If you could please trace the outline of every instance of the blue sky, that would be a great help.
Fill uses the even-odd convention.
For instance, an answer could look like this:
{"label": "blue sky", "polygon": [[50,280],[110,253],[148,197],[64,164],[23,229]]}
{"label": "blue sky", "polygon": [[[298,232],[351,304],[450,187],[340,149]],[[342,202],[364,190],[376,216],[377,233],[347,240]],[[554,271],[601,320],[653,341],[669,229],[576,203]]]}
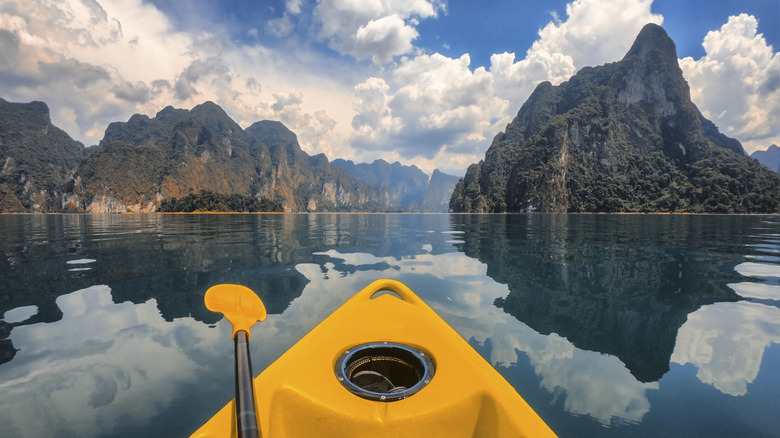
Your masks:
{"label": "blue sky", "polygon": [[[469,52],[474,66],[487,66],[492,53],[519,51],[529,48],[538,37],[537,31],[549,22],[554,15],[565,18],[567,0],[488,0],[484,1],[466,0],[448,0],[445,11],[435,19],[425,20],[417,26],[420,36],[416,42],[418,46],[453,57]],[[705,55],[701,42],[707,33],[727,22],[729,16],[746,13],[759,18],[759,30],[770,45],[780,48],[780,1],[766,0],[654,0],[651,10],[664,16],[664,27],[677,44],[679,57],[691,56],[697,58]],[[257,38],[249,34],[250,29],[257,29],[268,44],[284,44],[261,23],[283,17],[286,9],[284,0],[261,1],[251,0],[196,1],[185,2],[174,0],[151,0],[183,29],[207,25],[210,20],[224,21],[230,29],[232,38],[250,44]],[[311,22],[298,28],[300,38],[307,40]],[[320,44],[320,50],[328,47]],[[313,45],[317,41],[307,41]]]}
{"label": "blue sky", "polygon": [[462,175],[466,167],[482,158],[493,137],[507,125],[539,81],[563,82],[582,67],[620,60],[646,22],[662,24],[677,45],[681,67],[690,85],[693,102],[728,135],[740,139],[748,152],[780,143],[780,0],[552,0],[546,1],[512,0],[188,0],[7,0],[0,11],[0,97],[12,101],[43,100],[49,104],[54,123],[87,145],[98,143],[108,123],[140,113],[152,116],[168,104],[187,109],[208,99],[220,104],[242,127],[263,119],[280,120],[297,133],[303,148],[311,154],[323,152],[329,157],[368,161],[379,158],[417,165],[429,173],[435,168]]}

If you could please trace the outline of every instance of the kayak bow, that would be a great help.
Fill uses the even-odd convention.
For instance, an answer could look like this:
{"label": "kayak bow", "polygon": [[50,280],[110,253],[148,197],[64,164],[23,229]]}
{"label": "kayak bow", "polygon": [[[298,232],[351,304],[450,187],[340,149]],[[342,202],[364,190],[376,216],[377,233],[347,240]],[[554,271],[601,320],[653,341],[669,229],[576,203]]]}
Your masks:
{"label": "kayak bow", "polygon": [[[414,293],[402,283],[392,280],[378,280],[363,289],[312,330],[254,379],[258,418],[263,437],[477,437],[555,437],[554,433],[508,382],[457,333]],[[235,401],[231,401],[191,436],[197,438],[236,436]]]}

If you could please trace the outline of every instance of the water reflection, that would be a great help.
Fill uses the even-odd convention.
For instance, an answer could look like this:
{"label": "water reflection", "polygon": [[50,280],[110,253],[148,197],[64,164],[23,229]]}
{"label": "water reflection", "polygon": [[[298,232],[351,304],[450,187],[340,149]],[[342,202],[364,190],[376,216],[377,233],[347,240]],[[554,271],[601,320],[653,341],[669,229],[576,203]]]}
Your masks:
{"label": "water reflection", "polygon": [[[109,286],[100,285],[59,296],[55,301],[62,314],[60,320],[50,323],[15,326],[9,338],[19,350],[14,360],[0,368],[0,418],[9,437],[64,436],[94,437],[101,436],[187,436],[233,396],[231,325],[223,320],[211,325],[186,317],[165,321],[154,298],[142,303],[119,302]],[[338,289],[310,290],[305,295],[293,301],[282,314],[271,314],[252,336],[253,360],[256,369],[262,370],[322,319],[322,312],[329,313],[346,300],[351,292]],[[320,272],[312,265],[301,265],[299,273]]]}
{"label": "water reflection", "polygon": [[[762,366],[762,359],[767,348],[780,342],[780,264],[774,254],[780,254],[780,235],[769,232],[752,236],[753,240],[748,246],[754,251],[745,257],[752,261],[740,263],[733,268],[743,276],[755,278],[760,282],[743,282],[728,284],[736,293],[753,301],[707,306],[690,315],[687,321],[679,331],[676,348],[671,360],[681,364],[690,363],[696,366],[698,379],[702,382],[711,385],[727,395],[742,396],[748,393],[748,385],[755,381]],[[778,224],[766,221],[763,225],[772,225],[776,227],[762,227],[766,231],[775,231]]]}
{"label": "water reflection", "polygon": [[760,370],[765,349],[774,343],[780,343],[780,309],[760,304],[741,302],[707,306],[692,314],[680,330],[672,361],[681,364],[690,363],[696,366],[698,379],[704,383],[711,385],[723,393],[734,396],[742,396],[748,393],[748,384],[754,382]]}
{"label": "water reflection", "polygon": [[[182,216],[160,215],[44,215],[28,216],[0,215],[0,285],[0,311],[40,303],[56,315],[55,299],[60,294],[96,284],[108,284],[120,299],[140,303],[152,297],[159,298],[161,311],[167,320],[190,315],[209,286],[221,282],[237,282],[262,291],[270,313],[280,313],[303,289],[307,281],[293,269],[296,264],[316,261],[314,253],[337,247],[358,252],[370,247],[374,254],[398,257],[423,251],[418,242],[432,230],[447,226],[447,215],[428,215],[409,217],[402,215],[192,215]],[[431,243],[431,252],[453,251],[443,238]],[[213,315],[200,311],[192,316],[199,320],[213,322]]]}
{"label": "water reflection", "polygon": [[27,320],[31,317],[38,313],[38,307],[33,305],[34,306],[27,306],[21,307],[14,309],[9,310],[3,314],[1,319],[10,324],[23,322]]}
{"label": "water reflection", "polygon": [[148,424],[172,399],[186,395],[180,392],[189,385],[210,384],[210,380],[198,381],[203,376],[202,367],[205,362],[219,369],[220,354],[229,354],[229,348],[217,348],[219,334],[189,317],[166,322],[160,314],[154,298],[140,304],[114,303],[108,286],[95,286],[57,297],[56,304],[63,315],[57,322],[16,326],[9,337],[20,350],[13,361],[0,368],[0,411],[5,435],[22,437],[63,436],[99,436],[113,433],[119,425]]}
{"label": "water reflection", "polygon": [[[244,284],[261,293],[270,315],[252,335],[253,362],[258,373],[352,295],[379,277],[395,278],[409,285],[504,375],[557,431],[584,436],[582,424],[596,424],[594,435],[669,434],[677,420],[697,425],[694,407],[686,407],[663,421],[651,417],[675,397],[667,385],[693,368],[691,379],[730,397],[755,400],[754,385],[780,361],[764,357],[780,339],[780,294],[778,225],[753,217],[698,217],[523,215],[241,215],[233,216],[65,216],[0,217],[0,317],[0,423],[7,425],[9,436],[45,436],[56,430],[60,436],[187,436],[233,395],[230,325],[204,309],[201,298],[209,286],[223,281]],[[758,408],[757,418],[768,425],[777,417]],[[686,379],[686,394],[697,394]],[[691,406],[707,400],[691,398]],[[760,406],[761,397],[746,406]]]}
{"label": "water reflection", "polygon": [[[503,309],[539,332],[563,336],[581,349],[597,351],[617,356],[638,380],[645,382],[657,381],[667,372],[678,331],[689,314],[705,304],[740,299],[727,285],[728,281],[743,278],[722,268],[740,262],[741,256],[734,253],[734,247],[741,249],[739,242],[729,242],[735,230],[700,223],[707,217],[681,218],[677,217],[562,215],[528,215],[524,216],[460,216],[454,225],[466,231],[462,248],[465,254],[488,264],[488,275],[509,287],[509,294],[495,303]],[[743,221],[738,221],[729,225],[743,227]]]}
{"label": "water reflection", "polygon": [[[96,284],[108,284],[119,300],[141,303],[155,297],[166,320],[189,315],[206,322],[215,322],[213,315],[201,309],[200,301],[208,286],[221,282],[240,283],[261,291],[270,313],[280,313],[302,290],[307,280],[293,268],[300,263],[315,262],[317,252],[327,250],[335,246],[348,249],[372,248],[373,253],[398,257],[409,254],[409,242],[414,242],[414,251],[423,252],[417,242],[420,236],[447,223],[446,216],[426,216],[411,226],[402,225],[411,219],[396,215],[281,215],[173,216],[137,215],[127,216],[40,215],[36,216],[0,216],[0,285],[0,312],[28,305],[39,305],[51,322],[62,316],[54,303],[58,295]],[[441,251],[446,244],[442,240],[432,243],[431,251]]]}

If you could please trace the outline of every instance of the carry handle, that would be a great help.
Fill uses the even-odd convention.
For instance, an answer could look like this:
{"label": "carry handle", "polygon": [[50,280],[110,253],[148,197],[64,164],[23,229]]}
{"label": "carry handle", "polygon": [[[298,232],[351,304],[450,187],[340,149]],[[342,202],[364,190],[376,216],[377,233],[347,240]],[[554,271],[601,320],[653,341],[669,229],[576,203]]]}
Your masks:
{"label": "carry handle", "polygon": [[407,286],[399,281],[390,279],[379,279],[366,286],[358,295],[364,298],[372,299],[380,293],[385,291],[394,293],[396,295],[402,300],[411,304],[419,304],[420,300]]}

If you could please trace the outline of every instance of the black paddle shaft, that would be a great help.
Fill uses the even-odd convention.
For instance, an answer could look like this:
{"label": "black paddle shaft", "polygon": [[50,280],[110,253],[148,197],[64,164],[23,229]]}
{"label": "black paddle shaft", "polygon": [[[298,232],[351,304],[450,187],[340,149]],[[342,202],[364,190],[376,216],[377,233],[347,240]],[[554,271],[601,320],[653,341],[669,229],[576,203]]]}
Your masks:
{"label": "black paddle shaft", "polygon": [[257,419],[255,404],[252,367],[247,333],[240,329],[236,334],[234,342],[235,348],[235,362],[236,406],[237,429],[239,438],[256,438],[260,437],[260,432]]}

